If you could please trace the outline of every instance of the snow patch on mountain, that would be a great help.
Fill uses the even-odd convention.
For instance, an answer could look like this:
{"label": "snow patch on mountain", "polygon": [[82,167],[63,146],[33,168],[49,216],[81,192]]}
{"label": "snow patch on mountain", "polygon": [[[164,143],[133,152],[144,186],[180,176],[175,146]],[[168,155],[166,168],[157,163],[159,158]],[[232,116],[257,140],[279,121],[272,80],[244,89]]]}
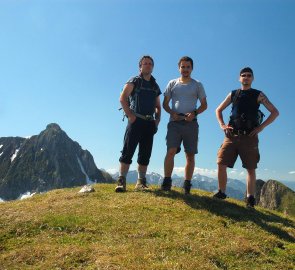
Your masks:
{"label": "snow patch on mountain", "polygon": [[13,154],[11,158],[11,162],[14,162],[12,161],[16,158],[19,151],[19,149],[16,149],[14,154]]}
{"label": "snow patch on mountain", "polygon": [[77,158],[80,168],[82,172],[86,177],[86,184],[89,185],[96,183],[94,182],[90,179],[83,166],[83,165],[78,156],[77,157]]}

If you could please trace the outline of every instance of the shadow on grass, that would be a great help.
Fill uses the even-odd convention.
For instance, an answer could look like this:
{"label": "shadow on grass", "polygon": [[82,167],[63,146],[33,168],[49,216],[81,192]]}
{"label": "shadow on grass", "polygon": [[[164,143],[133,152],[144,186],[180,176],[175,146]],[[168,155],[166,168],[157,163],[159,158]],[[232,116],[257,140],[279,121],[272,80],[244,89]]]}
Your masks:
{"label": "shadow on grass", "polygon": [[253,209],[249,209],[226,200],[221,200],[206,196],[199,196],[195,194],[185,195],[179,192],[173,190],[169,192],[158,190],[154,190],[153,192],[155,196],[165,197],[174,199],[183,200],[186,204],[195,209],[204,209],[216,215],[226,217],[238,222],[250,221],[258,225],[264,230],[277,236],[281,239],[291,242],[295,242],[295,238],[283,230],[275,226],[268,224],[268,222],[274,222],[279,223],[285,226],[294,228],[294,223],[290,220],[286,218],[281,217],[272,213],[262,213],[261,211]]}

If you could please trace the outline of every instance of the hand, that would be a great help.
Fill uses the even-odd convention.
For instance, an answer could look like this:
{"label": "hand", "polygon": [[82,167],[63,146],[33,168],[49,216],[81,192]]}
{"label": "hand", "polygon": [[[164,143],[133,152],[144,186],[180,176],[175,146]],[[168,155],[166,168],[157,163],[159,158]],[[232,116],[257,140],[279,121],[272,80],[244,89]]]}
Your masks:
{"label": "hand", "polygon": [[259,135],[257,134],[259,133],[265,128],[263,127],[261,125],[255,128],[255,129],[250,132],[249,136],[252,137]]}
{"label": "hand", "polygon": [[183,120],[183,116],[179,116],[176,112],[174,112],[170,114],[173,121],[178,121]]}
{"label": "hand", "polygon": [[192,113],[187,113],[185,116],[185,121],[191,122],[192,121],[195,119],[195,113],[194,112]]}
{"label": "hand", "polygon": [[132,124],[135,122],[137,117],[133,114],[132,113],[129,117],[128,115],[128,121]]}
{"label": "hand", "polygon": [[155,119],[154,122],[155,122],[155,126],[158,127],[160,120],[161,119]]}
{"label": "hand", "polygon": [[225,132],[226,135],[231,135],[232,131],[233,131],[233,127],[230,126],[225,124],[220,124],[221,129]]}

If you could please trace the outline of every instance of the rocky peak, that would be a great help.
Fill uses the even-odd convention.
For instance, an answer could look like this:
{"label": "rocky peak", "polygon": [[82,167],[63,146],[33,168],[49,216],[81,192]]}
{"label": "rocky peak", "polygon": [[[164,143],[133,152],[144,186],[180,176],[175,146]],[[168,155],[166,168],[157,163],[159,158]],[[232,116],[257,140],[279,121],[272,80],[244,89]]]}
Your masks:
{"label": "rocky peak", "polygon": [[59,188],[70,187],[84,185],[89,182],[104,182],[108,181],[96,166],[92,156],[89,151],[83,150],[79,144],[71,139],[60,127],[57,123],[50,124],[38,135],[33,136],[28,139],[6,139],[0,138],[1,150],[5,150],[0,157],[0,197],[6,200],[15,199],[21,194],[28,192],[39,192]]}
{"label": "rocky peak", "polygon": [[283,184],[275,180],[268,180],[262,187],[260,197],[259,206],[261,206],[269,209],[276,210],[285,211],[287,208],[290,213],[294,214],[295,212],[295,192]]}
{"label": "rocky peak", "polygon": [[46,127],[46,130],[63,131],[62,130],[59,125],[55,123],[50,123],[52,124],[48,124]]}

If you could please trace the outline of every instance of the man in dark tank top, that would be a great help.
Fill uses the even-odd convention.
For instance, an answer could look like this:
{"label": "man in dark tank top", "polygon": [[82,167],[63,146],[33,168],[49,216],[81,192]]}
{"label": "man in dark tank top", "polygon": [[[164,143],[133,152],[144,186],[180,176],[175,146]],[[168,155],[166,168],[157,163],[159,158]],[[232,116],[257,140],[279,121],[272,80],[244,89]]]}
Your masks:
{"label": "man in dark tank top", "polygon": [[[254,75],[251,68],[245,66],[240,72],[239,80],[241,84],[241,89],[231,91],[222,103],[216,108],[216,116],[221,128],[225,133],[225,137],[223,143],[218,152],[217,158],[218,170],[218,175],[219,189],[217,193],[212,196],[215,198],[224,199],[228,196],[225,194],[227,179],[227,166],[232,169],[239,155],[243,166],[247,171],[247,192],[246,205],[253,208],[255,204],[256,170],[260,157],[258,145],[258,135],[263,129],[274,121],[279,114],[279,112],[262,91],[251,88],[252,83],[254,79]],[[259,120],[259,107],[261,103],[270,113],[268,117],[261,124]],[[222,111],[232,104],[231,116],[228,124],[224,123]]]}

